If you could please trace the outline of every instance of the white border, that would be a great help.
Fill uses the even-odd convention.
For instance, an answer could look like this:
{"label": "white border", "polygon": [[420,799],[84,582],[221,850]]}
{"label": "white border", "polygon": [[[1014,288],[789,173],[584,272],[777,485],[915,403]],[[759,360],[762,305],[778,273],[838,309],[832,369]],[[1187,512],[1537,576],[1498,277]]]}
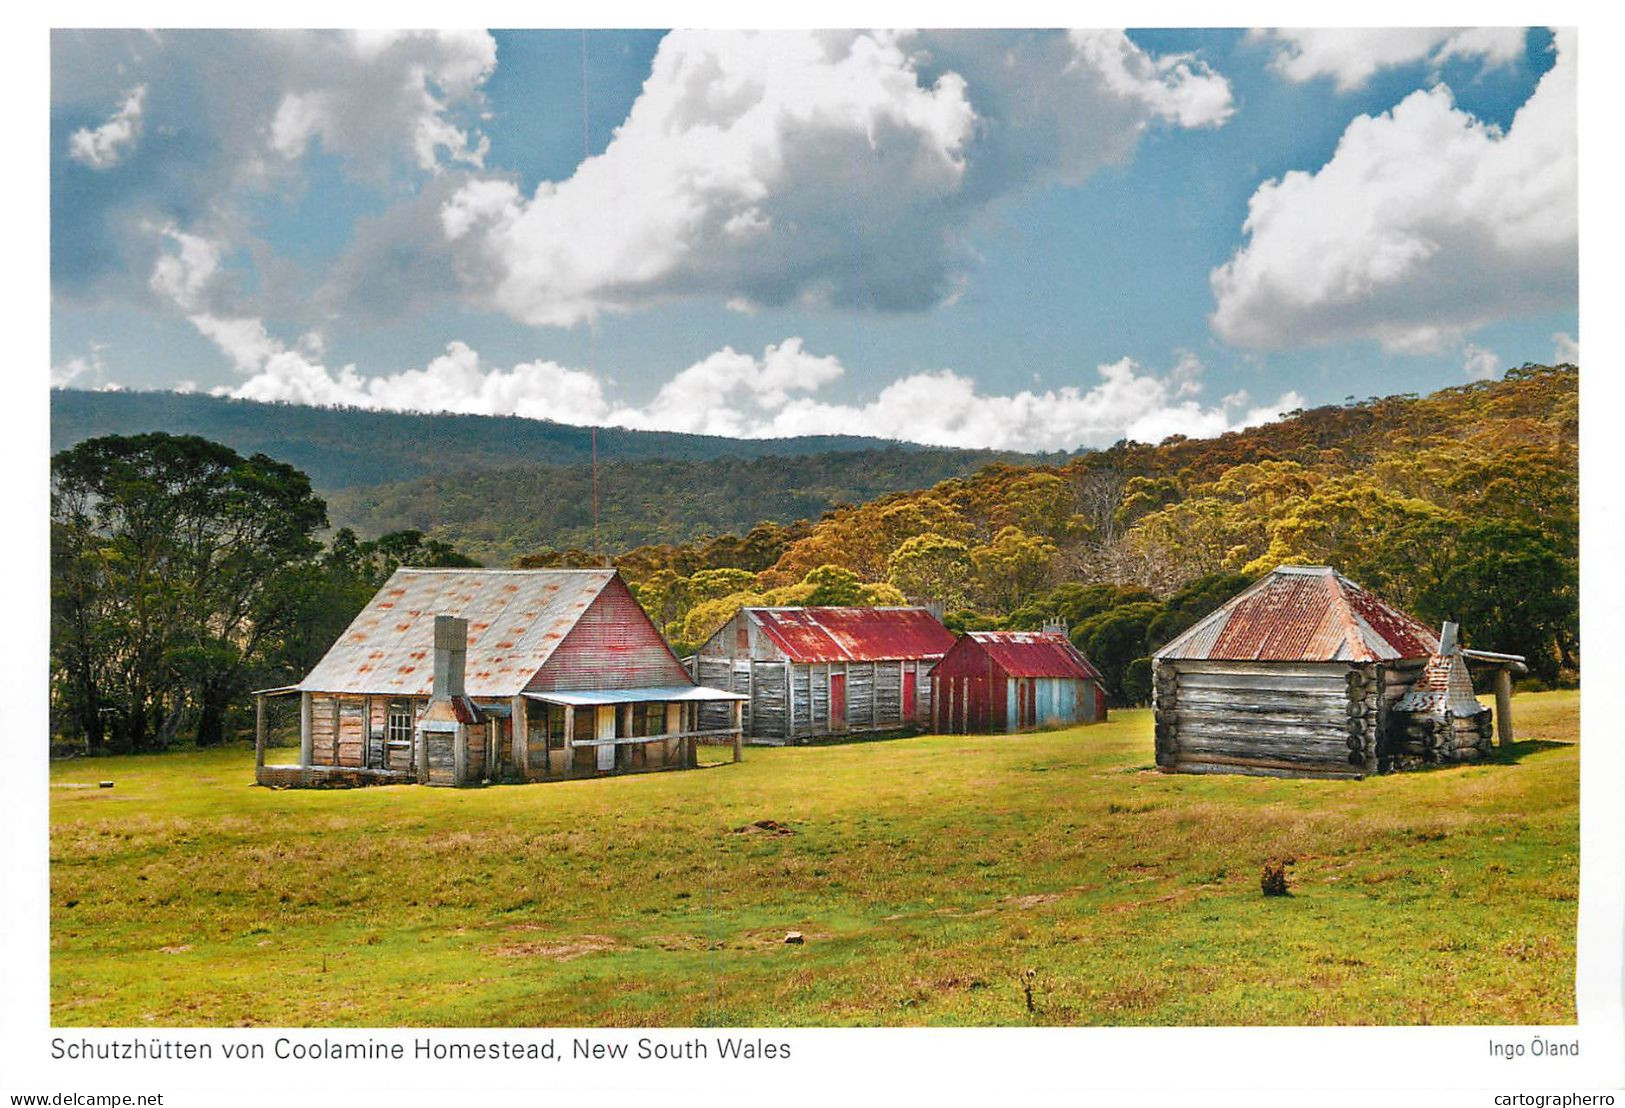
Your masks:
{"label": "white border", "polygon": [[[1582,703],[1582,835],[1578,991],[1580,1029],[1552,1029],[1550,1038],[1583,1041],[1578,1063],[1490,1061],[1488,1039],[1530,1033],[1486,1028],[792,1031],[767,1036],[794,1045],[791,1063],[722,1069],[712,1066],[556,1067],[556,1078],[520,1064],[293,1067],[54,1065],[48,1062],[47,887],[45,713],[47,404],[44,372],[49,365],[48,184],[41,156],[48,144],[48,18],[58,26],[376,25],[381,11],[392,25],[536,25],[537,10],[529,4],[430,5],[417,0],[383,9],[292,0],[281,4],[223,7],[195,2],[130,5],[102,2],[28,13],[6,38],[5,102],[13,107],[12,142],[26,154],[2,183],[11,221],[4,275],[16,361],[0,428],[6,464],[6,627],[0,648],[8,695],[0,700],[0,862],[0,950],[0,1092],[167,1091],[167,1104],[282,1104],[295,1089],[301,1103],[444,1104],[446,1090],[596,1089],[618,1102],[666,1089],[662,1104],[715,1103],[745,1095],[752,1103],[827,1103],[830,1093],[984,1100],[1007,1092],[1097,1088],[1232,1091],[1201,1096],[1218,1104],[1300,1101],[1308,1089],[1324,1104],[1371,1103],[1359,1089],[1427,1090],[1430,1104],[1489,1103],[1489,1092],[1625,1089],[1625,958],[1625,756],[1619,731],[1625,577],[1618,570],[1622,538],[1619,343],[1616,105],[1625,104],[1611,51],[1619,42],[1617,16],[1579,3],[1370,3],[1314,12],[1321,25],[1506,24],[1557,23],[1579,25],[1582,156],[1582,339],[1590,369],[1582,382],[1582,594],[1587,683]],[[592,8],[593,26],[1026,25],[1246,26],[1304,22],[1302,3],[1060,5],[1022,0],[978,7],[838,1],[811,7],[623,3]],[[489,1040],[490,1032],[437,1031],[433,1038]],[[241,1037],[233,1032],[199,1032],[197,1039]],[[504,1097],[521,1104],[543,1100],[533,1094]],[[1188,1099],[1177,1091],[1151,1102]]]}

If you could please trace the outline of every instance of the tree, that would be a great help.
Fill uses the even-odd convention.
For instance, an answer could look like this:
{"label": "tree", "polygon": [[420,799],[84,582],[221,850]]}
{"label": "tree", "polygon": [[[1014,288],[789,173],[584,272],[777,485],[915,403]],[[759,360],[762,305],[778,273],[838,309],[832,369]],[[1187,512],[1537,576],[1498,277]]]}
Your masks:
{"label": "tree", "polygon": [[1147,655],[1147,631],[1152,620],[1162,612],[1162,606],[1154,601],[1142,601],[1112,608],[1091,618],[1072,630],[1071,638],[1101,673],[1107,694],[1120,704],[1136,703],[1125,686],[1125,678],[1132,662]]}
{"label": "tree", "polygon": [[802,583],[811,589],[799,603],[808,606],[849,606],[861,603],[863,586],[856,572],[837,565],[824,565],[813,570],[806,575]]}
{"label": "tree", "polygon": [[74,731],[99,746],[109,725],[115,749],[139,750],[166,743],[189,708],[195,711],[197,742],[220,742],[228,703],[241,692],[248,668],[296,615],[297,581],[319,547],[313,534],[326,525],[325,507],[302,472],[261,454],[245,459],[230,448],[196,437],[153,433],[90,439],[52,457],[53,653],[57,695]]}
{"label": "tree", "polygon": [[970,556],[982,592],[995,605],[1006,611],[1018,606],[1029,596],[1040,589],[1048,578],[1057,549],[1053,544],[1029,534],[1014,526],[1007,526],[1000,530],[990,543],[971,549]]}
{"label": "tree", "polygon": [[730,568],[700,570],[688,579],[688,592],[692,603],[718,599],[732,594],[754,589],[756,585],[756,575],[745,570]]}
{"label": "tree", "polygon": [[888,579],[903,595],[940,602],[946,609],[963,607],[967,602],[972,565],[968,546],[962,541],[933,532],[909,537],[888,558]]}
{"label": "tree", "polygon": [[1465,529],[1457,545],[1457,559],[1423,595],[1418,609],[1434,618],[1460,621],[1466,641],[1489,650],[1525,654],[1532,673],[1549,683],[1557,679],[1560,668],[1576,669],[1579,640],[1578,572],[1572,549],[1551,534],[1526,523],[1486,519]]}

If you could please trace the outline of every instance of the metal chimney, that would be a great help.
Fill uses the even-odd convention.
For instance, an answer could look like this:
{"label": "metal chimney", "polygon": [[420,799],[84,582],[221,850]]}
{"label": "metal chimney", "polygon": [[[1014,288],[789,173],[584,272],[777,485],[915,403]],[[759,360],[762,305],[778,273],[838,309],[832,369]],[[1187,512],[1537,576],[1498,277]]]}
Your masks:
{"label": "metal chimney", "polygon": [[465,677],[468,625],[466,619],[447,615],[436,615],[434,625],[434,663],[432,696],[435,701],[463,697],[465,693]]}
{"label": "metal chimney", "polygon": [[1458,647],[1458,623],[1447,621],[1443,623],[1440,635],[1439,655],[1447,655],[1454,653]]}

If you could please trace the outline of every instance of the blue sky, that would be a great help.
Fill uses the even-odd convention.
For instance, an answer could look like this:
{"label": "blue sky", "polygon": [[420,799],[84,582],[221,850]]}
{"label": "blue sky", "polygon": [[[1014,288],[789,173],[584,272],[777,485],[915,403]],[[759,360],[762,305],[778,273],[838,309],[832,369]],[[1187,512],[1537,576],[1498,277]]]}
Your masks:
{"label": "blue sky", "polygon": [[350,36],[331,32],[58,32],[52,36],[52,380],[72,387],[192,388],[263,399],[499,413],[733,435],[853,432],[960,445],[1056,450],[1226,430],[1299,406],[1463,383],[1527,361],[1578,360],[1573,40],[1547,31],[1197,31],[733,34],[594,31],[585,36],[586,135],[583,131],[583,35],[574,31]]}

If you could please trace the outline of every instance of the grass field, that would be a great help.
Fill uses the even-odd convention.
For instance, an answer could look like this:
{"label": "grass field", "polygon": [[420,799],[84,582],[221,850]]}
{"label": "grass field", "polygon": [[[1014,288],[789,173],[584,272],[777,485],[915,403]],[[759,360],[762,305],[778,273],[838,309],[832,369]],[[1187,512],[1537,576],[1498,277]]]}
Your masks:
{"label": "grass field", "polygon": [[[1520,695],[1515,702],[1520,740],[1501,763],[1343,782],[1159,775],[1151,770],[1150,714],[1123,711],[1107,725],[1019,737],[930,737],[822,748],[748,749],[744,764],[686,772],[468,791],[399,787],[343,791],[274,791],[252,787],[251,749],[59,763],[51,771],[52,1018],[57,1025],[683,1025],[1573,1023],[1578,859],[1578,693]],[[1290,898],[1260,896],[1260,864],[1274,854],[1294,857]],[[763,818],[787,824],[793,834],[734,830]],[[77,787],[110,777],[113,790]]]}

